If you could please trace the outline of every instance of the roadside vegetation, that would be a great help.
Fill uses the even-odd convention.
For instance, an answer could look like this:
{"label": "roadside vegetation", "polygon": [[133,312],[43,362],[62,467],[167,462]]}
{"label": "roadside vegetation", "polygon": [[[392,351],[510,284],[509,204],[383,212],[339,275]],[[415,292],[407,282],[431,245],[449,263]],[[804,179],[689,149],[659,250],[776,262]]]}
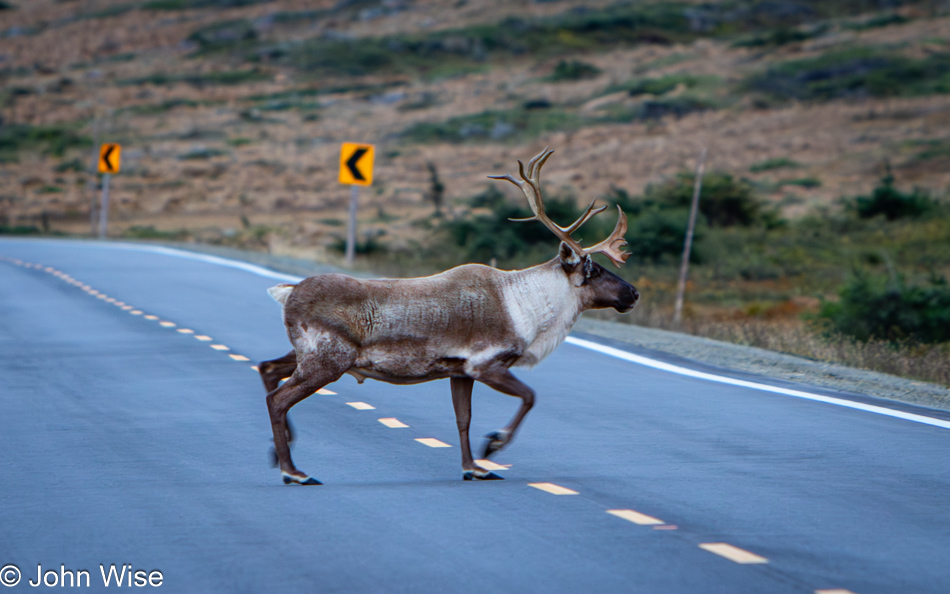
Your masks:
{"label": "roadside vegetation", "polygon": [[[950,204],[916,191],[901,191],[888,171],[870,196],[842,197],[845,208],[835,214],[824,212],[789,221],[759,198],[751,185],[724,172],[712,171],[705,176],[691,269],[685,320],[679,327],[672,323],[672,306],[694,175],[685,172],[634,197],[619,187],[600,199],[605,203],[621,205],[628,217],[630,262],[617,273],[636,284],[646,297],[634,314],[621,320],[868,368],[950,385],[950,249]],[[428,274],[470,261],[512,268],[545,261],[556,252],[557,240],[539,223],[513,223],[509,219],[531,216],[526,206],[509,200],[495,185],[464,201],[471,211],[455,217],[429,220],[432,241],[415,243],[403,250],[387,249],[381,235],[365,246],[369,268],[388,274]],[[550,217],[563,225],[581,215],[575,196],[555,193],[544,200]],[[590,242],[609,233],[615,221],[609,209],[577,232]],[[890,204],[926,204],[919,208],[897,207],[900,216],[889,217]]]}

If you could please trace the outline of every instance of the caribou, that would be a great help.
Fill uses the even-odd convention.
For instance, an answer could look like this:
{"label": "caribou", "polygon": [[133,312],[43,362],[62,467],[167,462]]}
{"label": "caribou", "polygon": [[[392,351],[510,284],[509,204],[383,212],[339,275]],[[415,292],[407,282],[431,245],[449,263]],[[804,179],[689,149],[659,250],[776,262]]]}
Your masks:
{"label": "caribou", "polygon": [[519,187],[527,199],[534,216],[516,221],[541,221],[560,241],[558,255],[546,263],[520,270],[506,271],[479,264],[467,264],[424,278],[364,280],[338,274],[323,274],[307,278],[297,284],[281,284],[268,291],[282,306],[283,321],[294,350],[280,358],[260,363],[259,372],[267,391],[266,402],[273,432],[275,458],[285,484],[318,485],[323,483],[294,467],[289,444],[293,437],[286,414],[293,406],[348,373],[361,383],[368,378],[395,384],[411,384],[449,378],[460,441],[463,480],[498,480],[502,477],[479,466],[473,458],[469,437],[472,392],[475,380],[522,401],[509,425],[488,435],[481,458],[487,458],[510,443],[535,401],[535,392],[511,373],[510,367],[532,367],[552,352],[566,337],[584,310],[612,308],[621,313],[632,311],[640,297],[636,288],[592,260],[593,253],[603,254],[619,269],[630,255],[623,251],[627,221],[620,206],[618,222],[608,239],[584,249],[571,235],[592,217],[608,208],[591,204],[575,222],[562,228],[545,215],[539,171],[553,151],[546,149],[525,164],[518,160],[521,181],[508,174],[488,177],[508,181]]}

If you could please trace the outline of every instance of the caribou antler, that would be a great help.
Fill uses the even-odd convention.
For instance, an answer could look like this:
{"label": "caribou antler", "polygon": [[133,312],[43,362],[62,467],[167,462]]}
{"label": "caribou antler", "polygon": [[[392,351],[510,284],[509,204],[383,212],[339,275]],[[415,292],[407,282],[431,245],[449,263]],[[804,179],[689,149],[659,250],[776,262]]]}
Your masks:
{"label": "caribou antler", "polygon": [[584,248],[572,238],[571,234],[594,216],[606,210],[607,205],[594,209],[594,200],[576,221],[567,227],[561,227],[545,215],[540,182],[540,169],[554,151],[546,148],[528,162],[526,176],[524,163],[518,159],[520,177],[523,181],[515,179],[510,173],[488,176],[489,178],[507,180],[520,188],[527,199],[534,216],[522,219],[509,219],[517,222],[540,221],[560,239],[572,247],[578,255],[601,253],[608,257],[618,268],[622,266],[630,254],[621,250],[627,243],[624,237],[627,230],[627,220],[622,210],[618,204],[619,217],[616,227],[608,238],[590,248]]}

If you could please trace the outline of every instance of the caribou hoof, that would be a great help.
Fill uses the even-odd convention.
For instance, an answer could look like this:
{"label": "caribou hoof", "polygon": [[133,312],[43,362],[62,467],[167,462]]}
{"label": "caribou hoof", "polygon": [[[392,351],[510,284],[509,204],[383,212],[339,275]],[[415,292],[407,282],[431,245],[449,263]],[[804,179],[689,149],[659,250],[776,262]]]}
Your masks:
{"label": "caribou hoof", "polygon": [[481,458],[487,458],[495,452],[503,448],[509,442],[509,435],[503,431],[495,431],[486,435],[487,441],[484,446]]}
{"label": "caribou hoof", "polygon": [[493,472],[485,470],[477,470],[473,471],[463,471],[463,480],[467,481],[476,480],[505,480],[502,476],[498,475]]}
{"label": "caribou hoof", "polygon": [[296,476],[282,471],[282,476],[284,484],[314,485],[322,485],[323,483],[312,477],[305,476]]}

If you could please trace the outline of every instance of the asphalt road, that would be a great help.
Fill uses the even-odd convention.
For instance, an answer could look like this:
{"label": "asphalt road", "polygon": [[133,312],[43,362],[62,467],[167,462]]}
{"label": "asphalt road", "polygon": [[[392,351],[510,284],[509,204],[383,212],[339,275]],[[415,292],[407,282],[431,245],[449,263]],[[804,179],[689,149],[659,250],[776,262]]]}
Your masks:
{"label": "asphalt road", "polygon": [[[88,570],[91,591],[105,591],[99,565],[161,573],[163,592],[489,592],[802,593],[839,589],[857,593],[950,593],[950,429],[655,369],[566,343],[535,370],[515,372],[538,392],[538,401],[516,441],[496,458],[507,481],[463,482],[448,381],[406,387],[344,379],[292,409],[298,436],[294,454],[298,467],[327,483],[321,487],[284,486],[268,462],[270,435],[262,386],[251,365],[289,350],[277,306],[264,291],[277,281],[242,268],[111,244],[0,239],[0,317],[0,566],[17,565],[23,577],[10,591],[29,591],[41,564],[48,588]],[[517,401],[477,385],[474,398],[473,437],[500,428],[516,410]],[[722,543],[756,556],[741,564],[706,549]],[[629,509],[661,523],[640,525],[606,511]],[[558,496],[530,485],[549,482],[577,493]],[[417,438],[436,438],[452,447],[429,448]],[[379,418],[395,418],[409,427],[387,428]],[[368,403],[373,409],[357,410],[350,402]],[[5,566],[0,578],[12,579],[14,572]]]}

